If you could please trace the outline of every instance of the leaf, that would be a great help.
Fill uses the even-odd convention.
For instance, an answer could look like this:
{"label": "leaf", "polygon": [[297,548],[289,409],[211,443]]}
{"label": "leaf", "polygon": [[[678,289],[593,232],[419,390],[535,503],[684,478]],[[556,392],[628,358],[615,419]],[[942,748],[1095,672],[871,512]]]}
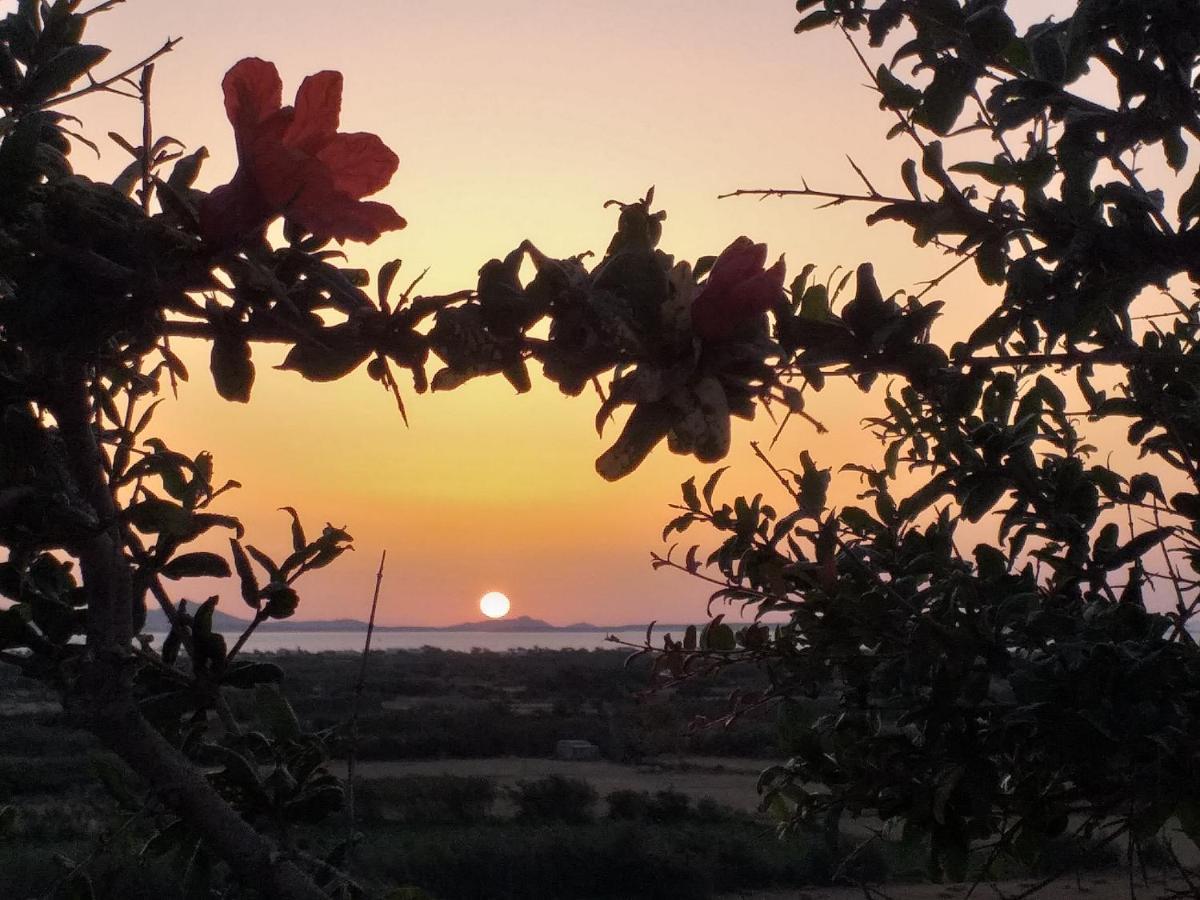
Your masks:
{"label": "leaf", "polygon": [[395,278],[401,268],[402,260],[394,259],[380,266],[377,278],[377,295],[381,305],[386,305],[388,296]]}
{"label": "leaf", "polygon": [[705,503],[710,510],[712,509],[712,497],[719,480],[723,474],[730,467],[727,466],[716,469],[707,480],[702,492]]}
{"label": "leaf", "polygon": [[1159,527],[1136,536],[1115,552],[1110,562],[1110,569],[1131,563],[1143,556],[1173,534],[1175,529],[1168,527]]}
{"label": "leaf", "polygon": [[695,484],[695,478],[691,477],[681,485],[682,494],[686,505],[693,511],[699,511],[701,507],[700,499]]}
{"label": "leaf", "polygon": [[975,82],[971,66],[963,60],[949,58],[940,60],[934,70],[933,79],[925,90],[915,118],[940,135],[944,135],[951,131],[963,111],[966,101]]}
{"label": "leaf", "polygon": [[285,741],[296,740],[300,735],[299,721],[293,709],[277,686],[268,684],[258,684],[255,689],[256,709],[259,718],[268,731],[276,740]]}
{"label": "leaf", "polygon": [[357,326],[353,321],[328,328],[320,329],[313,338],[294,345],[278,368],[298,372],[306,379],[317,382],[326,382],[338,380],[353,371],[371,355],[373,349],[359,335]]}
{"label": "leaf", "polygon": [[193,552],[177,556],[167,563],[160,571],[163,576],[173,580],[196,577],[230,577],[231,571],[227,561],[217,554],[209,552]]}
{"label": "leaf", "polygon": [[999,476],[984,475],[977,479],[962,502],[962,513],[970,522],[977,522],[1000,501],[1009,485],[1007,479]]}
{"label": "leaf", "polygon": [[254,546],[247,544],[244,548],[249,556],[261,566],[269,575],[271,580],[282,580],[282,575],[280,567],[265,553]]}
{"label": "leaf", "polygon": [[43,102],[69,89],[72,84],[109,55],[109,50],[102,46],[77,44],[62,49],[48,61],[37,65],[26,81],[24,91],[26,102],[37,103]]}
{"label": "leaf", "polygon": [[177,193],[181,193],[192,186],[198,175],[204,161],[210,155],[205,147],[201,147],[194,152],[179,159],[176,163],[167,179],[167,184]]}
{"label": "leaf", "polygon": [[292,519],[292,529],[293,551],[298,552],[302,551],[307,545],[307,541],[301,523],[300,518],[295,508],[290,506],[280,507],[280,510],[288,512]]}
{"label": "leaf", "polygon": [[260,591],[256,575],[241,543],[235,538],[230,538],[230,542],[235,568],[239,578],[242,598],[247,605],[256,610],[260,609],[261,602]]}
{"label": "leaf", "polygon": [[999,157],[997,162],[989,163],[967,161],[950,166],[948,171],[976,175],[994,185],[1003,186],[1016,183],[1017,177],[1014,167]]}
{"label": "leaf", "polygon": [[677,531],[682,533],[695,521],[696,517],[691,513],[685,513],[671,520],[664,528],[662,535],[662,540],[666,541],[669,535],[673,532]]}
{"label": "leaf", "polygon": [[920,189],[916,161],[912,159],[908,159],[901,165],[901,172],[902,180],[908,190],[915,200],[919,202],[923,199]]}
{"label": "leaf", "polygon": [[822,10],[810,14],[799,21],[794,29],[794,33],[798,34],[816,30],[837,21],[837,13]]}
{"label": "leaf", "polygon": [[210,368],[218,394],[225,400],[244,403],[249,401],[255,377],[255,369],[251,359],[251,348],[249,342],[240,337],[219,334],[214,338],[210,354]]}
{"label": "leaf", "polygon": [[915,108],[920,102],[922,96],[920,90],[904,82],[896,76],[885,65],[880,65],[876,71],[876,83],[881,94],[880,107],[895,110],[907,110]]}
{"label": "leaf", "polygon": [[193,518],[192,513],[178,504],[159,498],[149,498],[129,506],[127,516],[134,528],[146,534],[160,533],[175,537],[185,537],[191,532]]}

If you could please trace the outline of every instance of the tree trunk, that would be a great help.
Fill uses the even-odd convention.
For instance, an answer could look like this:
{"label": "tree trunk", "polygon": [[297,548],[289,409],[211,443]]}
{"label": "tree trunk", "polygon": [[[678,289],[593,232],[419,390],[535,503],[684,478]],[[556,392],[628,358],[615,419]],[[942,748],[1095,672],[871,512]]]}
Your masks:
{"label": "tree trunk", "polygon": [[68,453],[68,467],[81,497],[94,509],[101,528],[76,547],[87,604],[87,652],[83,668],[65,700],[68,713],[93,733],[149,785],[158,799],[200,835],[208,848],[226,862],[239,880],[278,900],[328,900],[328,896],[233,809],[180,751],[170,745],[140,714],[133,692],[134,659],[132,653],[134,598],[131,569],[122,548],[118,508],[107,479],[102,452],[93,429],[87,366],[68,365],[49,402]]}

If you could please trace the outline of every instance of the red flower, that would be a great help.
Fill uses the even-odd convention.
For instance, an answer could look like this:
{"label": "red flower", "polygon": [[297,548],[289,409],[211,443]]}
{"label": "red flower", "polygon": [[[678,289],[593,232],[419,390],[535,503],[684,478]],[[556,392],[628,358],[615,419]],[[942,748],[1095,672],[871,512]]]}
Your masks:
{"label": "red flower", "polygon": [[222,79],[226,112],[234,130],[239,165],[232,181],[213,190],[200,205],[201,236],[212,243],[226,247],[260,231],[279,215],[319,237],[372,242],[385,231],[403,228],[407,222],[389,205],[360,199],[386,187],[399,165],[398,157],[373,133],[338,133],[343,75],[329,70],[305,78],[297,93],[294,107],[281,106],[282,82],[274,64],[250,57],[235,64]]}
{"label": "red flower", "polygon": [[722,252],[715,262],[705,283],[700,287],[690,308],[694,333],[704,339],[721,340],[730,338],[742,323],[766,312],[782,295],[786,267],[782,257],[769,269],[764,270],[767,254],[766,244],[755,244],[750,238],[743,236],[738,238]]}

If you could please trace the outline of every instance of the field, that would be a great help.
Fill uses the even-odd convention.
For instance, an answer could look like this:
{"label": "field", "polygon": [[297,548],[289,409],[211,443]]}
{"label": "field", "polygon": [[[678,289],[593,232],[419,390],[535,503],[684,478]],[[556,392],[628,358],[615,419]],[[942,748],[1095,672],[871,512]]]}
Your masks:
{"label": "field", "polygon": [[387,761],[375,760],[359,764],[358,774],[365,779],[444,775],[488,778],[501,788],[513,788],[520,782],[555,776],[586,780],[602,797],[619,790],[653,792],[665,790],[678,792],[696,801],[709,799],[727,808],[748,813],[758,811],[756,783],[763,765],[761,761],[733,758],[704,757],[646,761],[640,764],[620,764],[606,761],[580,762],[541,758],[501,757],[488,759],[450,759]]}
{"label": "field", "polygon": [[[729,729],[691,728],[694,721],[719,715],[730,689],[755,687],[755,672],[727,672],[719,682],[697,683],[668,696],[646,694],[646,668],[623,666],[624,654],[616,651],[452,652],[428,649],[373,654],[362,699],[356,775],[356,823],[363,836],[355,851],[354,876],[371,889],[417,886],[429,896],[445,898],[704,898],[724,896],[846,900],[865,896],[860,886],[846,893],[837,882],[890,882],[886,896],[911,900],[964,896],[966,888],[909,884],[923,879],[921,850],[872,841],[843,866],[842,858],[870,836],[863,824],[847,825],[834,848],[818,835],[778,837],[775,823],[758,811],[757,778],[762,768],[785,753],[770,715],[751,718]],[[94,776],[116,765],[86,734],[66,728],[51,697],[38,685],[3,672],[0,682],[0,805],[15,810],[0,843],[0,898],[63,897],[64,876],[85,863],[100,898],[172,898],[180,895],[177,859],[142,852],[150,836],[167,821],[157,810],[120,809]],[[358,661],[352,654],[288,653],[271,656],[287,672],[286,691],[306,727],[329,730],[336,755],[341,756]],[[595,762],[554,759],[558,739],[590,740],[602,755]],[[299,839],[303,847],[327,847],[344,833],[344,818],[335,814],[329,825],[307,830]],[[228,698],[236,718],[251,728],[255,713],[251,696],[231,691]],[[1079,883],[1088,896],[1105,900],[1114,880],[1084,873]],[[1086,861],[1085,873],[1121,862],[1112,852]],[[1076,885],[1068,880],[1044,896],[1066,896]],[[1002,877],[1037,876],[1008,865]],[[1006,893],[1016,895],[1029,883],[1013,880]],[[345,760],[336,757],[331,768],[344,778]]]}

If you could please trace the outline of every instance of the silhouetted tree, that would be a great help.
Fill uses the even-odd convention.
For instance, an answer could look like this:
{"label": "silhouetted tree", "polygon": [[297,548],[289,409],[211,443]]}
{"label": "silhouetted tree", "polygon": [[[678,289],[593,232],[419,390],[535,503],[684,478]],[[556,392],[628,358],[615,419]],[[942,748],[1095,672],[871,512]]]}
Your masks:
{"label": "silhouetted tree", "polygon": [[[362,199],[387,185],[399,160],[374,134],[338,132],[341,74],[325,71],[305,79],[289,107],[273,64],[248,58],[231,67],[222,84],[239,160],[234,179],[206,194],[193,186],[207,151],[185,152],[177,141],[153,132],[150,93],[154,64],[175,42],[115,74],[101,74],[108,50],[81,42],[91,17],[118,5],[108,1],[81,11],[79,0],[21,0],[0,24],[0,542],[8,554],[0,566],[0,660],[56,687],[73,722],[94,732],[128,767],[105,773],[114,791],[172,816],[146,849],[149,855],[176,854],[186,879],[200,891],[220,860],[243,882],[272,897],[314,897],[360,889],[335,867],[345,847],[323,860],[297,850],[294,829],[340,809],[342,788],[325,767],[328,734],[305,734],[280,691],[278,667],[237,657],[260,623],[295,613],[298,578],[333,561],[349,547],[350,534],[329,524],[312,540],[292,509],[292,553],[276,560],[244,541],[241,524],[214,508],[235,482],[215,482],[212,457],[171,448],[151,430],[159,393],[189,377],[170,341],[207,341],[215,387],[228,401],[249,402],[255,377],[253,347],[268,341],[288,346],[283,367],[316,382],[342,378],[361,366],[403,406],[397,370],[410,369],[415,391],[450,389],[475,376],[500,373],[519,391],[528,390],[530,361],[570,395],[616,370],[600,411],[600,425],[621,405],[634,405],[621,436],[597,463],[606,478],[627,474],[666,436],[675,450],[715,461],[729,447],[729,414],[752,415],[756,398],[781,390],[763,309],[782,297],[783,266],[764,269],[764,250],[741,238],[721,257],[695,303],[709,310],[702,336],[694,333],[688,306],[711,257],[693,269],[656,250],[663,214],[650,211],[651,198],[620,206],[619,228],[603,258],[591,269],[579,258],[549,259],[528,243],[482,267],[477,288],[433,298],[391,291],[400,262],[383,266],[369,295],[367,273],[339,265],[330,240],[372,241],[406,223],[391,206]],[[140,141],[111,136],[131,160],[110,184],[74,173],[72,147],[90,144],[62,108],[75,98],[103,91],[132,95],[145,109]],[[254,618],[232,648],[212,627],[216,599],[175,602],[165,584],[201,577],[232,578]],[[227,707],[227,691],[255,691],[260,722],[245,731]],[[148,601],[161,607],[172,629],[160,648],[143,634]],[[230,535],[228,557],[193,545],[215,530]],[[267,226],[282,217],[284,241],[273,246]],[[537,275],[523,285],[518,269],[531,258]],[[85,890],[86,871],[74,872],[71,889]],[[432,354],[442,363],[430,381],[425,373]],[[549,318],[545,339],[527,332]]]}
{"label": "silhouetted tree", "polygon": [[[763,664],[773,687],[739,699],[733,711],[776,702],[794,758],[763,776],[764,801],[786,822],[830,823],[845,813],[878,817],[899,837],[928,846],[933,874],[961,880],[980,845],[985,873],[1001,853],[1031,861],[1064,832],[1105,843],[1124,837],[1140,850],[1174,819],[1193,842],[1200,842],[1200,654],[1188,626],[1200,603],[1200,303],[1179,298],[1200,282],[1200,173],[1187,161],[1200,133],[1200,5],[1186,0],[1080,0],[1072,16],[1018,30],[1001,0],[801,0],[798,32],[835,28],[850,42],[894,123],[888,136],[912,143],[894,192],[882,191],[855,165],[862,190],[743,190],[737,194],[810,197],[869,206],[868,224],[895,220],[911,227],[915,243],[940,247],[956,259],[951,269],[917,294],[883,294],[868,263],[858,269],[854,296],[839,304],[840,289],[799,277],[774,315],[775,371],[810,397],[832,377],[848,377],[865,392],[885,378],[880,414],[865,421],[884,451],[878,466],[844,465],[861,482],[860,504],[831,508],[826,495],[833,475],[803,452],[794,471],[760,455],[789,498],[777,509],[758,498],[715,501],[718,472],[700,490],[689,480],[672,532],[702,523],[722,534],[714,553],[656,560],[702,575],[704,563],[719,570],[717,597],[787,614],[787,625],[733,630],[719,619],[656,650],[658,670],[670,681],[740,660]],[[980,288],[947,300],[977,311],[974,331],[951,345],[928,336],[943,301],[925,300],[951,272],[970,264]],[[1086,422],[1101,436],[1125,427],[1128,450],[1087,444]],[[812,719],[800,700],[823,694],[837,699],[837,711]],[[870,67],[861,35],[873,47],[889,47],[891,63]]]}
{"label": "silhouetted tree", "polygon": [[[244,59],[224,83],[240,164],[232,182],[207,194],[192,187],[205,154],[153,135],[149,98],[154,56],[112,76],[93,74],[108,51],[81,42],[89,17],[117,4],[22,0],[0,25],[0,539],[9,556],[0,566],[0,659],[60,689],[67,711],[129,765],[107,780],[173,815],[148,850],[177,853],[194,884],[221,860],[238,879],[275,898],[359,892],[336,862],[299,851],[293,830],[339,809],[342,788],[324,767],[327,734],[305,734],[277,687],[279,669],[237,657],[258,624],[296,611],[298,577],[337,558],[351,537],[329,525],[312,541],[293,512],[293,553],[279,561],[244,542],[239,522],[212,509],[221,494],[210,456],[174,450],[151,431],[157,394],[188,376],[170,341],[207,341],[216,389],[230,401],[250,400],[256,344],[285,344],[285,368],[324,382],[365,367],[404,410],[397,370],[409,369],[418,393],[497,373],[524,392],[532,363],[569,395],[606,380],[597,425],[630,406],[620,437],[596,462],[604,478],[626,475],[658,444],[712,463],[728,452],[731,415],[749,417],[765,402],[798,416],[830,377],[849,377],[866,392],[884,375],[891,386],[871,427],[886,446],[879,468],[859,467],[863,506],[828,508],[829,472],[803,453],[795,471],[764,460],[789,495],[787,510],[757,499],[716,502],[717,473],[700,490],[689,480],[674,531],[705,522],[724,534],[712,556],[722,598],[789,614],[786,626],[733,629],[719,618],[653,651],[667,679],[746,661],[767,666],[773,686],[733,709],[778,702],[795,758],[763,777],[768,805],[784,817],[831,822],[844,813],[876,815],[929,842],[934,871],[960,877],[975,840],[1023,857],[1075,824],[1104,841],[1127,833],[1139,847],[1172,816],[1199,837],[1200,658],[1186,626],[1199,601],[1200,407],[1196,338],[1200,309],[1167,293],[1200,272],[1200,177],[1169,204],[1138,163],[1152,156],[1181,172],[1200,125],[1196,80],[1200,9],[1186,0],[1084,0],[1070,19],[1018,31],[1000,2],[801,0],[801,29],[841,28],[852,43],[904,40],[891,65],[869,71],[884,106],[916,149],[896,197],[876,190],[863,172],[864,191],[775,190],[873,206],[870,221],[899,220],[1003,290],[969,337],[946,348],[929,337],[942,303],[920,294],[884,296],[865,264],[849,301],[805,272],[784,291],[785,270],[747,237],[691,266],[658,250],[664,216],[646,199],[619,205],[618,230],[601,260],[550,259],[528,243],[482,267],[477,288],[435,298],[391,291],[400,263],[383,266],[369,295],[367,273],[339,265],[329,240],[372,240],[405,223],[391,207],[362,199],[388,183],[397,161],[376,137],[337,133],[340,76],[326,72],[307,78],[290,108],[271,64]],[[59,110],[68,100],[103,89],[135,94],[146,110],[139,142],[115,138],[132,160],[109,185],[73,173],[74,122]],[[164,584],[201,576],[234,578],[254,623],[231,649],[211,628],[215,601],[175,603]],[[1140,462],[1121,467],[1086,444],[1078,423],[1126,418]],[[245,732],[227,711],[226,691],[255,691],[262,728]],[[173,626],[161,649],[141,636],[147,601],[160,605]],[[839,713],[805,722],[793,700],[827,692],[838,698]],[[231,533],[229,558],[188,546],[215,528]],[[966,548],[956,536],[963,518],[994,529],[994,539]],[[704,574],[697,550],[657,562]],[[982,162],[971,149],[990,136],[998,153]],[[282,217],[284,241],[269,242],[266,226]]]}

